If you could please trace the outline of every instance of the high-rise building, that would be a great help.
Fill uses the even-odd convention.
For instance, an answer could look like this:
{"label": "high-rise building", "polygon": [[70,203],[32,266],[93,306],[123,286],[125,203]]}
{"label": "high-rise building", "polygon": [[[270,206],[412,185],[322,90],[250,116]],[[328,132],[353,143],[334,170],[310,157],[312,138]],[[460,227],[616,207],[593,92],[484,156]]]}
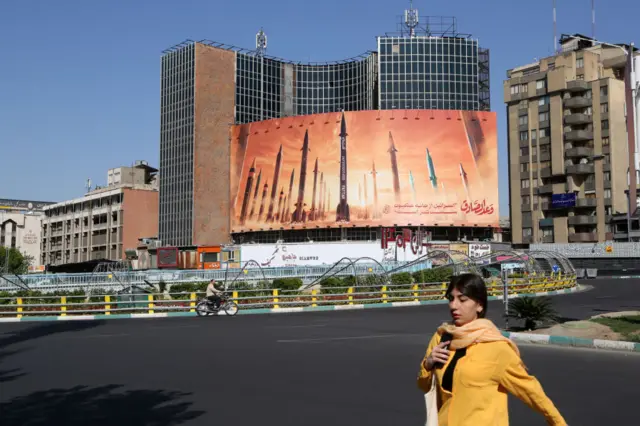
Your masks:
{"label": "high-rise building", "polygon": [[426,17],[424,24],[413,25],[410,34],[388,35],[378,39],[379,50],[341,61],[320,63],[299,63],[265,55],[266,39],[262,31],[257,34],[257,50],[247,50],[205,40],[197,42],[189,40],[166,50],[162,58],[161,86],[160,195],[159,238],[164,245],[184,246],[220,244],[230,242],[229,212],[232,201],[228,192],[230,169],[236,166],[230,164],[230,126],[275,118],[333,112],[387,109],[444,109],[489,110],[489,85],[488,51],[478,47],[477,41],[457,32],[453,18],[438,18],[440,26],[436,25],[436,19]]}
{"label": "high-rise building", "polygon": [[627,175],[629,155],[625,116],[625,72],[626,56],[623,49],[596,43],[584,36],[562,36],[559,52],[555,55],[509,70],[504,85],[504,100],[507,106],[511,237],[516,244],[539,243],[598,242],[613,239],[611,216],[627,211]]}
{"label": "high-rise building", "polygon": [[424,23],[418,23],[409,33],[389,34],[378,38],[379,66],[379,109],[437,109],[490,111],[489,80],[489,50],[480,47],[477,40],[458,32],[455,18],[433,17],[424,17]]}

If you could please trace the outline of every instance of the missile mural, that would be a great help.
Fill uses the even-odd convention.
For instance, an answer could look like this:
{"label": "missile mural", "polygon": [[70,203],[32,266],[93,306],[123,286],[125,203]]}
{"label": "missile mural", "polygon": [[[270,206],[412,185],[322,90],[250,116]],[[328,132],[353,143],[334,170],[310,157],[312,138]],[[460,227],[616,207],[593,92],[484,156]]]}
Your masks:
{"label": "missile mural", "polygon": [[259,193],[260,186],[262,173],[262,169],[260,169],[256,183],[252,201],[252,205],[249,217],[250,220],[253,220],[255,216],[255,210]]}
{"label": "missile mural", "polygon": [[372,171],[370,172],[373,176],[373,180],[374,202],[374,209],[372,215],[374,219],[376,219],[380,217],[378,206],[378,199],[377,180],[377,176],[378,172],[376,170],[375,166],[375,162],[373,162],[372,165]]}
{"label": "missile mural", "polygon": [[286,217],[285,212],[286,214],[286,207],[288,202],[288,198],[285,194],[280,216],[280,222],[283,223],[286,221]]}
{"label": "missile mural", "polygon": [[292,190],[294,182],[295,170],[294,168],[291,173],[287,198],[285,216],[284,221],[290,221],[291,219],[291,212]]}
{"label": "missile mural", "polygon": [[306,177],[307,161],[309,149],[308,130],[306,130],[305,133],[303,145],[301,149],[302,153],[301,158],[301,169],[299,181],[298,196],[297,201],[295,205],[296,208],[292,218],[292,222],[304,222],[306,219],[303,214],[305,189],[306,181]]}
{"label": "missile mural", "polygon": [[312,203],[310,215],[309,220],[312,221],[316,220],[318,215],[316,205],[317,182],[318,172],[318,158],[316,158],[315,164],[313,172],[314,176],[313,182],[313,186]]}
{"label": "missile mural", "polygon": [[432,158],[430,154],[428,147],[426,150],[426,158],[429,174],[429,179],[431,183],[433,189],[437,192],[438,188],[437,176],[436,173]]}
{"label": "missile mural", "polygon": [[340,138],[340,190],[339,203],[336,210],[336,222],[350,222],[350,215],[347,195],[347,136],[345,116],[343,111],[342,116]]}
{"label": "missile mural", "polygon": [[409,174],[409,181],[412,192],[413,200],[414,203],[418,202],[417,201],[417,196],[415,187],[415,183],[414,178],[410,169]]}
{"label": "missile mural", "polygon": [[274,210],[276,207],[277,186],[278,186],[283,153],[282,150],[282,145],[281,144],[278,154],[277,154],[275,170],[273,179],[271,195],[271,199],[267,216],[267,222],[272,222],[274,218]]}
{"label": "missile mural", "polygon": [[240,217],[240,224],[244,225],[246,221],[246,217],[249,203],[253,186],[253,180],[255,173],[256,158],[255,157],[250,167],[248,176],[245,188]]}
{"label": "missile mural", "polygon": [[390,154],[391,165],[393,177],[394,194],[396,202],[400,202],[400,184],[398,168],[396,152],[398,152],[395,146],[393,138],[391,132],[389,132],[389,147],[388,151]]}
{"label": "missile mural", "polygon": [[467,174],[463,167],[463,166],[460,162],[459,165],[459,169],[462,182],[463,185],[465,190],[466,196],[468,200],[471,200],[471,196],[468,183],[468,179]]}
{"label": "missile mural", "polygon": [[258,221],[259,223],[262,219],[264,213],[269,184],[268,185],[268,181],[266,181],[264,185],[259,212],[258,217]]}

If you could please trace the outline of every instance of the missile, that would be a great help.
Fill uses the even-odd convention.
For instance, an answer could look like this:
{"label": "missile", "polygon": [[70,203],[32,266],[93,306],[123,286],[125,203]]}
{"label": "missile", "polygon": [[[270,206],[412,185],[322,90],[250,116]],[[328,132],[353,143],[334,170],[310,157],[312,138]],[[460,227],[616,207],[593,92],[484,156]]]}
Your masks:
{"label": "missile", "polygon": [[396,202],[400,202],[400,187],[399,174],[397,160],[396,152],[398,152],[395,146],[393,138],[391,132],[389,132],[389,147],[388,151],[390,154],[391,165],[392,169],[394,190],[395,200]]}
{"label": "missile", "polygon": [[255,215],[255,210],[259,192],[262,173],[262,169],[260,169],[256,183],[255,189],[252,202],[252,205],[249,217],[250,220],[253,220]]}
{"label": "missile", "polygon": [[272,222],[274,218],[274,210],[276,206],[277,187],[279,182],[280,172],[282,162],[283,152],[281,143],[279,151],[277,155],[272,187],[271,196],[271,200],[267,216],[267,222]]}
{"label": "missile", "polygon": [[373,176],[373,180],[374,202],[374,208],[372,216],[375,219],[379,218],[378,201],[377,179],[377,175],[378,173],[376,170],[375,166],[375,162],[372,162],[372,171],[370,172]]}
{"label": "missile", "polygon": [[256,158],[254,158],[249,171],[247,180],[241,209],[240,220],[240,224],[244,225],[246,221],[246,217],[249,203],[253,186],[253,180],[255,173]]}
{"label": "missile", "polygon": [[426,150],[426,158],[429,174],[429,179],[431,183],[433,189],[436,191],[438,190],[438,186],[436,173],[432,158],[430,154],[428,147]]}
{"label": "missile", "polygon": [[318,166],[318,158],[316,158],[315,165],[313,172],[314,175],[313,186],[312,205],[309,220],[312,221],[316,220],[318,215],[316,211],[316,198],[317,188]]}
{"label": "missile", "polygon": [[292,194],[292,190],[294,182],[295,170],[296,169],[293,169],[290,176],[289,188],[288,192],[287,201],[286,205],[287,205],[285,213],[285,217],[284,221],[290,221],[291,211],[290,206],[291,208]]}
{"label": "missile", "polygon": [[364,196],[365,210],[364,214],[364,218],[367,219],[368,217],[368,206],[369,208],[368,201],[368,196],[367,181],[367,177],[366,172],[363,176]]}
{"label": "missile", "polygon": [[266,199],[269,185],[267,180],[264,185],[263,191],[262,194],[261,203],[258,216],[258,221],[259,223],[262,219],[263,214],[265,209]]}
{"label": "missile", "polygon": [[336,222],[350,222],[350,216],[347,193],[347,136],[345,116],[343,111],[342,116],[340,138],[340,192],[339,203],[336,210]]}
{"label": "missile", "polygon": [[286,207],[288,202],[288,198],[286,194],[284,197],[283,205],[282,203],[282,208],[280,212],[280,222],[283,223],[286,221]]}
{"label": "missile", "polygon": [[284,188],[282,188],[280,192],[279,198],[278,205],[275,218],[273,219],[276,221],[278,221],[280,216],[283,200],[284,192]]}
{"label": "missile", "polygon": [[459,169],[462,182],[463,185],[465,190],[466,195],[468,200],[471,200],[471,196],[468,183],[468,179],[467,174],[463,167],[463,166],[460,162],[459,165]]}
{"label": "missile", "polygon": [[410,169],[409,174],[409,181],[412,192],[413,198],[413,202],[416,203],[417,201],[417,197],[415,187],[415,183],[414,178]]}
{"label": "missile", "polygon": [[325,185],[323,176],[323,172],[322,172],[320,177],[320,181],[319,208],[319,219],[323,219],[324,209],[324,201]]}
{"label": "missile", "polygon": [[309,146],[308,133],[308,129],[305,133],[303,145],[301,149],[302,153],[301,160],[301,169],[298,192],[298,196],[297,201],[295,205],[296,208],[292,218],[292,222],[303,222],[303,214],[304,200],[306,180],[306,175],[308,152],[310,151]]}

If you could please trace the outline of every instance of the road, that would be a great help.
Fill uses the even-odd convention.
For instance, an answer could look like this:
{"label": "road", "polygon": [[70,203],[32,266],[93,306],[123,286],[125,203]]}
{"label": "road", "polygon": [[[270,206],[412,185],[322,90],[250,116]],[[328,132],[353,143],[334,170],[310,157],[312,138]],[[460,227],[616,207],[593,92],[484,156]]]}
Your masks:
{"label": "road", "polygon": [[[423,400],[415,385],[415,374],[429,337],[439,323],[448,318],[445,305],[408,308],[274,315],[240,316],[232,318],[188,318],[0,324],[0,416],[3,426],[84,425],[152,425],[156,426],[230,424],[247,425],[416,425],[424,421]],[[569,422],[574,425],[636,424],[637,385],[640,381],[640,354],[522,345],[523,359]],[[579,316],[598,309],[618,308],[638,302],[632,282],[597,283],[591,292],[555,297],[556,307],[565,315]],[[513,424],[524,426],[545,425],[542,418],[514,399],[509,403]],[[500,305],[492,304],[491,309],[496,316]]]}

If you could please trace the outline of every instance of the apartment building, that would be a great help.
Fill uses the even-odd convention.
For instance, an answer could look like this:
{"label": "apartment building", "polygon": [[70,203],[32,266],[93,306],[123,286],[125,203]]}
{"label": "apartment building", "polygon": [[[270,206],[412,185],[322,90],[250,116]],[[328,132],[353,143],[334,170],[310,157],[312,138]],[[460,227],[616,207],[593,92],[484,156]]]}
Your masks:
{"label": "apartment building", "polygon": [[627,212],[627,194],[628,144],[625,120],[625,94],[624,71],[626,57],[623,49],[598,45],[579,35],[561,37],[559,54],[508,71],[504,87],[504,100],[507,106],[511,236],[514,244],[584,242],[599,242],[613,239],[611,219],[613,214]]}
{"label": "apartment building", "polygon": [[146,162],[140,161],[134,166],[108,170],[107,186],[94,188],[82,197],[44,207],[45,216],[42,222],[42,265],[56,265],[100,259],[120,260],[125,258],[125,250],[130,248],[135,249],[139,238],[158,236],[158,192],[157,169],[150,167]]}

